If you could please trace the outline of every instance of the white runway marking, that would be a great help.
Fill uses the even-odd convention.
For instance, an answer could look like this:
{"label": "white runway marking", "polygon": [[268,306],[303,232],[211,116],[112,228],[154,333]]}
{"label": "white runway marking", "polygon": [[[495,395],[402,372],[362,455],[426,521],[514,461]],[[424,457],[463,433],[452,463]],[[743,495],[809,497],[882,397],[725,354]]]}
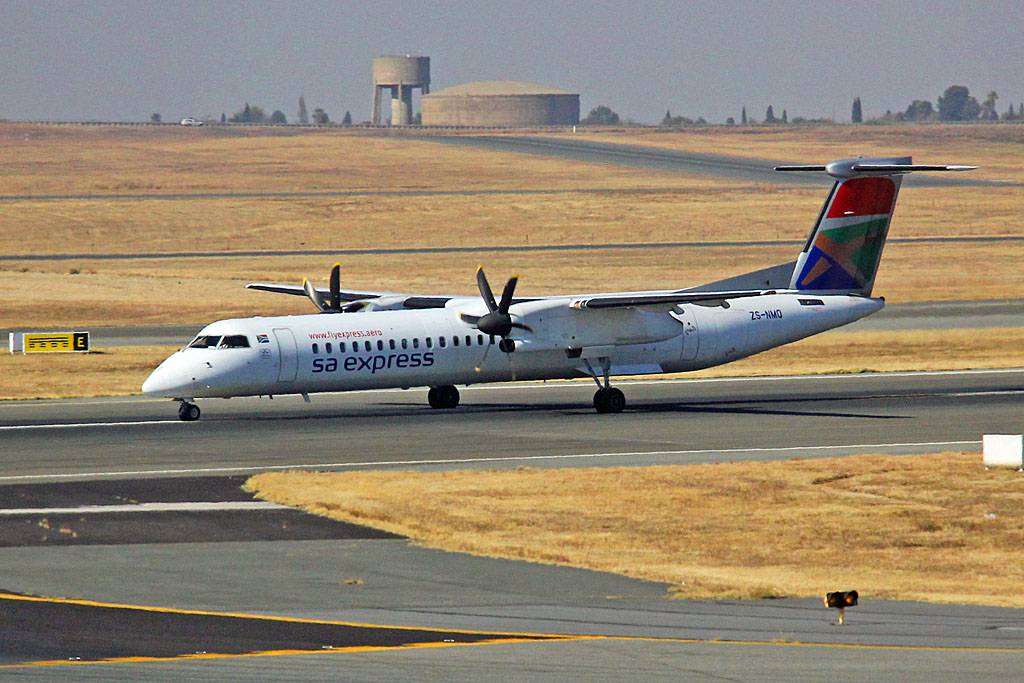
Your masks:
{"label": "white runway marking", "polygon": [[180,469],[138,470],[52,474],[1,476],[0,481],[18,481],[48,479],[77,479],[115,477],[165,476],[255,472],[302,469],[360,469],[377,467],[450,465],[510,462],[574,460],[661,456],[729,455],[840,451],[851,450],[868,453],[875,449],[980,446],[981,440],[965,441],[916,442],[902,443],[823,445],[781,447],[651,451],[635,452],[619,452],[518,456],[495,456],[491,457],[360,462],[312,463],[299,463],[257,466],[193,468]]}
{"label": "white runway marking", "polygon": [[97,505],[73,507],[6,509],[0,509],[0,516],[9,516],[51,514],[86,514],[109,513],[162,512],[242,511],[288,509],[284,506],[262,501],[227,501],[225,502],[189,502],[167,503],[150,503],[115,505]]}
{"label": "white runway marking", "polygon": [[141,425],[172,424],[189,424],[175,419],[173,420],[151,420],[129,421],[100,422],[58,424],[42,424],[26,425],[0,426],[0,431],[30,430],[53,429],[86,428]]}

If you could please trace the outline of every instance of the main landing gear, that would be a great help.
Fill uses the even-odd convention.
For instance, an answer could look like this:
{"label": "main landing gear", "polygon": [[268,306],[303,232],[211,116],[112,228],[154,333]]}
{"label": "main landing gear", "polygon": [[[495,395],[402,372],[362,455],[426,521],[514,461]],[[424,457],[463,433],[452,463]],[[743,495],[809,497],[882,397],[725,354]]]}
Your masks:
{"label": "main landing gear", "polygon": [[199,419],[201,412],[198,406],[188,401],[184,400],[180,402],[178,413],[179,419],[183,421],[195,421]]}
{"label": "main landing gear", "polygon": [[460,395],[458,389],[454,386],[448,385],[429,388],[428,394],[428,402],[431,407],[437,409],[452,409],[458,406],[460,399]]}
{"label": "main landing gear", "polygon": [[610,360],[606,358],[600,358],[603,382],[599,379],[597,373],[588,360],[584,359],[584,363],[598,387],[593,399],[594,406],[597,412],[601,414],[622,412],[627,402],[622,391],[617,388],[610,386]]}
{"label": "main landing gear", "polygon": [[598,389],[594,396],[593,400],[595,409],[599,413],[620,413],[624,409],[626,402],[623,392],[617,388],[613,387],[603,387]]}

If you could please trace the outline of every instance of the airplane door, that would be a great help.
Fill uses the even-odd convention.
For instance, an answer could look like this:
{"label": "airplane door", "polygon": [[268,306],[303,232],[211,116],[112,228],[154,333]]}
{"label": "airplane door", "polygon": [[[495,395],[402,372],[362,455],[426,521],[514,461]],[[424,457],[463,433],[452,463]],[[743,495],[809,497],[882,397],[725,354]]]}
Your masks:
{"label": "airplane door", "polygon": [[697,358],[699,350],[699,332],[697,323],[697,319],[693,312],[680,307],[678,307],[671,312],[672,317],[679,321],[683,328],[683,343],[681,355],[681,359],[689,361]]}
{"label": "airplane door", "polygon": [[274,328],[273,332],[277,343],[279,363],[279,371],[277,380],[279,383],[292,382],[296,379],[298,364],[298,358],[297,347],[294,335],[289,328]]}

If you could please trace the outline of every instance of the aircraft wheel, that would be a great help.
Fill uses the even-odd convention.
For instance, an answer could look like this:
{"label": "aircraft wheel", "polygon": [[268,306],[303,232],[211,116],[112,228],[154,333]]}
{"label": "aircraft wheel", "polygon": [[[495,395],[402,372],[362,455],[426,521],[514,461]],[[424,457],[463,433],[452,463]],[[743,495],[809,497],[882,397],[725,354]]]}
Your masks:
{"label": "aircraft wheel", "polygon": [[624,409],[626,401],[623,392],[617,388],[613,387],[599,389],[594,396],[594,406],[598,413],[620,413]]}
{"label": "aircraft wheel", "polygon": [[451,385],[446,385],[432,388],[428,391],[428,402],[432,408],[439,409],[452,409],[458,406],[460,399],[460,394],[456,387]]}
{"label": "aircraft wheel", "polygon": [[201,412],[198,406],[192,403],[182,401],[179,407],[178,414],[180,420],[185,421],[195,421],[199,419]]}

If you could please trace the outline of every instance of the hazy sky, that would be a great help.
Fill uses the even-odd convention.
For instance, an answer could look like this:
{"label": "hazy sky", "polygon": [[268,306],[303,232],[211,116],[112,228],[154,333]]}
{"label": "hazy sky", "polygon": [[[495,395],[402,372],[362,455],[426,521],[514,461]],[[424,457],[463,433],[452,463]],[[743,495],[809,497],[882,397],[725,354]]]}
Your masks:
{"label": "hazy sky", "polygon": [[323,106],[336,121],[349,109],[357,121],[370,117],[372,57],[392,52],[430,55],[434,88],[483,79],[530,80],[579,92],[583,110],[606,103],[623,116],[655,123],[666,111],[720,122],[744,106],[759,119],[769,103],[793,116],[848,118],[852,97],[861,95],[866,116],[904,108],[913,99],[934,100],[951,83],[966,85],[981,99],[991,89],[1001,94],[999,109],[1024,99],[1024,1],[949,2],[896,0],[880,2],[577,2],[527,2],[480,0],[469,2],[248,2],[199,0],[151,2],[0,0],[0,118],[141,120],[158,111],[167,119],[236,112],[246,100],[294,118],[300,93],[311,109]]}

